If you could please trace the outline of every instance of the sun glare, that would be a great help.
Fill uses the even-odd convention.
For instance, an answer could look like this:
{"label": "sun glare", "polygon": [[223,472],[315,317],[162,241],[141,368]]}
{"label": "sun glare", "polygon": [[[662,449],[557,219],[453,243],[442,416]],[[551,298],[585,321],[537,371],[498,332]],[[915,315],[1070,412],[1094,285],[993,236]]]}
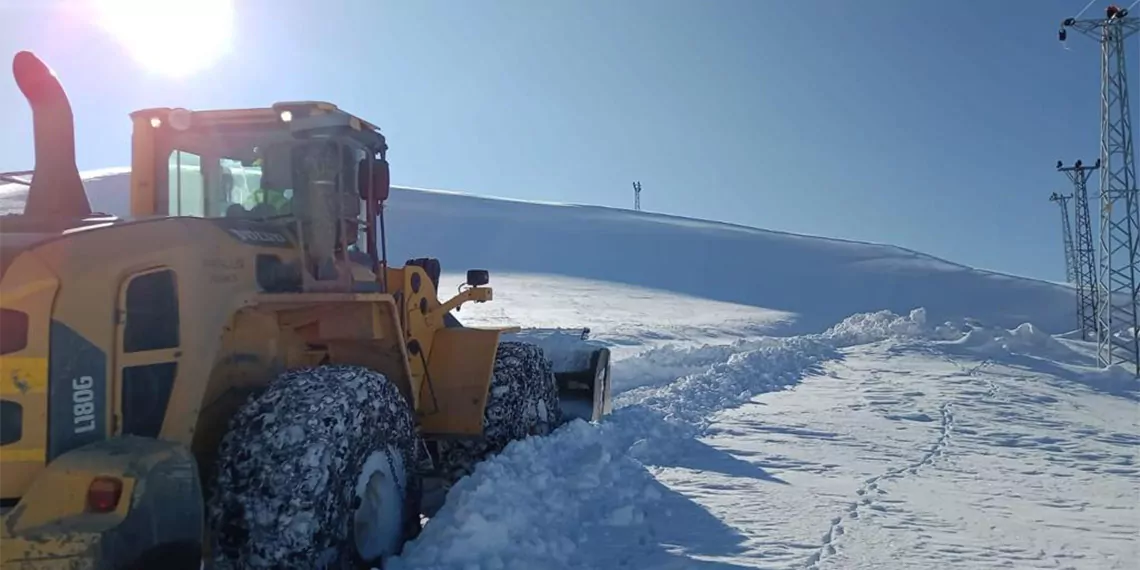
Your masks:
{"label": "sun glare", "polygon": [[132,58],[149,71],[173,77],[186,77],[209,67],[230,50],[234,21],[234,9],[232,0],[94,0],[99,25],[123,45]]}

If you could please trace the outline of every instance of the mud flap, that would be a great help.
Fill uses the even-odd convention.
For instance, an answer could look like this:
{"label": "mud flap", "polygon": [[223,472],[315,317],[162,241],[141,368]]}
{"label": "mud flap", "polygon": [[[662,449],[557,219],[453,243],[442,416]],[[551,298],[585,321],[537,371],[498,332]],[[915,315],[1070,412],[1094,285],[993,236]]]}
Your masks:
{"label": "mud flap", "polygon": [[500,339],[500,331],[491,329],[457,328],[447,328],[436,331],[427,360],[427,372],[417,399],[420,408],[415,411],[419,417],[422,431],[426,436],[479,436],[483,434],[484,409],[488,398],[488,390],[495,365],[496,349]]}
{"label": "mud flap", "polygon": [[[97,442],[70,451],[56,458],[36,479],[17,505],[4,518],[3,564],[5,568],[36,567],[45,557],[78,567],[127,569],[160,567],[166,570],[199,568],[202,560],[204,521],[204,504],[196,461],[188,449],[181,444],[148,438],[125,436]],[[98,477],[104,491],[116,482],[121,490],[107,512],[93,512],[88,499],[89,489]]]}

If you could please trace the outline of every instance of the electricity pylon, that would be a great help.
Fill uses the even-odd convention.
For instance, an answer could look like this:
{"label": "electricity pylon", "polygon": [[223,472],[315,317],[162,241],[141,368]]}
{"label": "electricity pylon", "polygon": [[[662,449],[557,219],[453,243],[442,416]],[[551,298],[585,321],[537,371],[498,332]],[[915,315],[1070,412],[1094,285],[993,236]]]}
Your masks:
{"label": "electricity pylon", "polygon": [[1140,199],[1136,183],[1129,94],[1125,58],[1125,39],[1140,30],[1140,20],[1129,16],[1128,11],[1112,5],[1107,8],[1103,19],[1083,19],[1069,18],[1063,21],[1060,33],[1061,42],[1066,40],[1066,29],[1073,29],[1099,42],[1101,47],[1101,92],[1100,119],[1101,137],[1100,160],[1102,164],[1100,179],[1101,217],[1099,232],[1100,249],[1097,324],[1098,363],[1102,366],[1125,363],[1140,378],[1140,311],[1138,307],[1138,279],[1140,272]]}
{"label": "electricity pylon", "polygon": [[1077,160],[1073,166],[1065,167],[1060,160],[1057,164],[1057,170],[1066,174],[1073,185],[1073,195],[1075,202],[1076,231],[1074,243],[1074,269],[1078,308],[1077,313],[1083,340],[1097,340],[1099,331],[1097,313],[1099,295],[1096,280],[1096,269],[1091,220],[1088,199],[1087,182],[1094,171],[1101,168],[1099,158],[1096,164],[1090,167]]}
{"label": "electricity pylon", "polygon": [[1075,256],[1069,212],[1068,202],[1073,196],[1072,194],[1064,195],[1053,192],[1048,200],[1058,203],[1061,213],[1061,223],[1063,247],[1066,277],[1066,281],[1071,284],[1076,284],[1075,271]]}
{"label": "electricity pylon", "polygon": [[1085,320],[1082,311],[1083,307],[1080,301],[1080,287],[1076,280],[1075,267],[1075,254],[1071,230],[1068,202],[1072,198],[1072,194],[1064,195],[1053,192],[1050,197],[1050,201],[1058,203],[1061,213],[1061,225],[1066,281],[1074,286],[1075,291],[1077,326],[1083,336],[1085,336],[1084,324]]}

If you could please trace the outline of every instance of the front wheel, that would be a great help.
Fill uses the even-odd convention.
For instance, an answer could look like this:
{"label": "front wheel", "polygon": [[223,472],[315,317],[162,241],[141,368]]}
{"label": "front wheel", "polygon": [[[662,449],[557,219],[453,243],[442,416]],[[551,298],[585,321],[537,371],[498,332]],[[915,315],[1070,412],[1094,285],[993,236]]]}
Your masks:
{"label": "front wheel", "polygon": [[422,448],[415,432],[412,411],[396,387],[380,373],[356,366],[332,365],[290,371],[275,379],[262,394],[251,400],[237,413],[219,447],[218,470],[208,512],[215,539],[213,554],[215,568],[353,568],[362,563],[375,564],[400,552],[405,541],[418,532],[420,482],[415,473]]}

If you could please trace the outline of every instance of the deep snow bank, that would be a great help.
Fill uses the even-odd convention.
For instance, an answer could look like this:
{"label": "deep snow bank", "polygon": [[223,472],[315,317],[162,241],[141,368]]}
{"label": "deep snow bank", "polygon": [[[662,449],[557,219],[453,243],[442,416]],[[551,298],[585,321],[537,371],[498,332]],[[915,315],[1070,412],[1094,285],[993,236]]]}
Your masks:
{"label": "deep snow bank", "polygon": [[[552,274],[614,282],[795,314],[780,330],[785,334],[817,332],[851,314],[886,309],[901,313],[922,305],[934,321],[971,316],[1008,328],[1030,321],[1050,332],[1065,332],[1073,325],[1072,294],[1068,288],[1050,283],[980,271],[896,247],[788,234],[708,221],[608,208],[504,200],[445,192],[394,187],[387,209],[390,252],[395,261],[428,255],[438,257],[446,270],[457,271],[473,267],[517,273]],[[109,213],[125,214],[128,202],[126,169],[107,169],[84,174],[93,206]],[[10,211],[22,207],[22,188],[0,188],[0,207]]]}
{"label": "deep snow bank", "polygon": [[716,412],[742,404],[755,395],[792,386],[827,360],[840,357],[837,348],[851,343],[855,337],[863,341],[878,340],[920,326],[921,310],[903,318],[889,313],[854,317],[819,335],[785,338],[764,338],[721,346],[649,350],[640,357],[648,370],[654,361],[662,363],[661,377],[689,371],[671,383],[628,390],[620,395],[615,413],[595,425],[576,420],[547,437],[513,442],[500,454],[480,464],[472,474],[452,488],[446,503],[417,540],[409,544],[393,568],[620,568],[627,563],[667,568],[680,555],[667,545],[682,543],[689,545],[685,556],[700,555],[701,546],[723,553],[739,547],[734,532],[698,506],[659,483],[645,466],[669,464],[678,453],[702,445],[695,440]]}
{"label": "deep snow bank", "polygon": [[[595,425],[576,420],[547,437],[514,442],[499,455],[480,464],[472,474],[453,488],[446,504],[391,568],[574,568],[685,567],[703,554],[726,556],[742,550],[743,538],[706,510],[654,479],[655,468],[683,466],[688,461],[731,463],[731,471],[779,484],[785,483],[757,466],[717,451],[699,440],[719,412],[747,403],[758,394],[794,387],[801,379],[820,370],[827,360],[842,358],[846,348],[884,341],[952,359],[957,351],[1014,364],[1027,357],[1043,360],[1060,352],[1056,341],[1030,324],[1008,330],[972,322],[929,322],[927,310],[917,309],[901,316],[887,311],[853,315],[821,333],[789,338],[760,338],[722,345],[653,348],[626,362],[628,371],[642,370],[642,386],[620,393],[614,413]],[[1117,378],[1117,373],[1073,365],[1054,364],[1096,390],[1094,379]]]}

